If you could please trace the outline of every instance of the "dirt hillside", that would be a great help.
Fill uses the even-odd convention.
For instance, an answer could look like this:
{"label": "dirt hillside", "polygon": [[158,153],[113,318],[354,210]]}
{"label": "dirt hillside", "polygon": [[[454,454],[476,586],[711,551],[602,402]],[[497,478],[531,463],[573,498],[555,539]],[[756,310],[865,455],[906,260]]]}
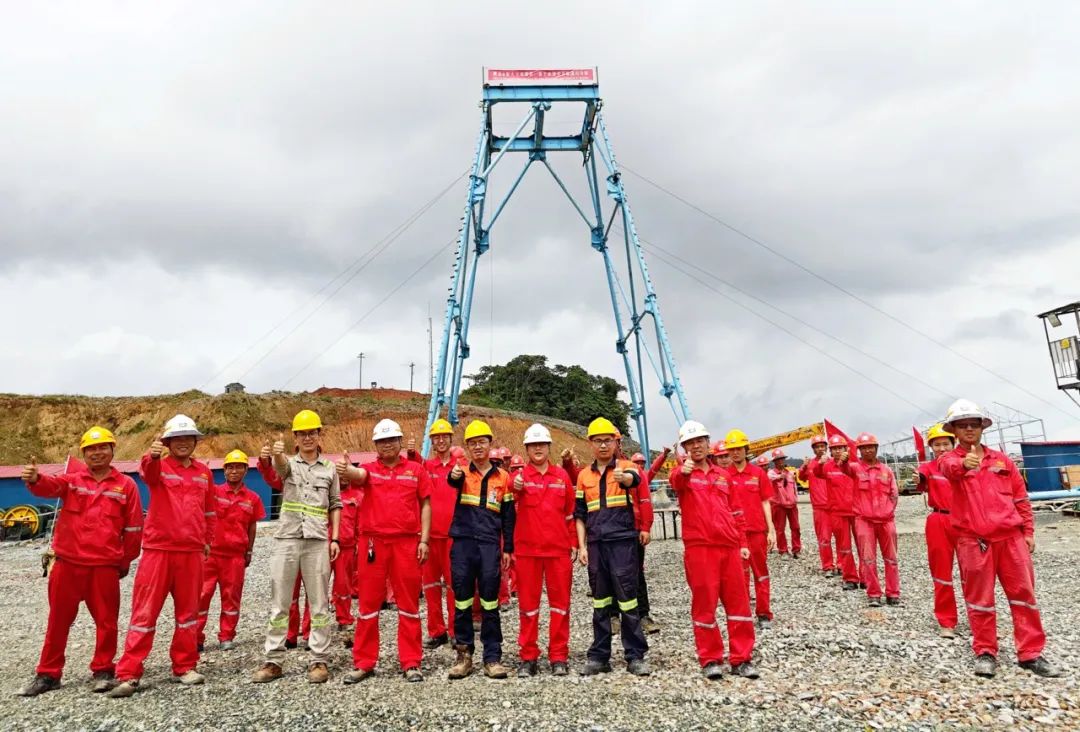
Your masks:
{"label": "dirt hillside", "polygon": [[[236,447],[255,454],[266,440],[288,431],[294,414],[305,407],[318,411],[325,425],[323,443],[327,451],[374,449],[370,438],[373,425],[381,418],[396,419],[406,433],[421,442],[426,421],[427,395],[397,390],[322,389],[311,393],[230,394],[213,396],[197,391],[146,397],[32,396],[0,394],[0,464],[20,464],[35,455],[39,462],[60,462],[69,454],[77,454],[79,436],[90,426],[98,423],[114,431],[118,440],[117,459],[135,459],[145,451],[168,419],[180,411],[192,417],[207,437],[196,450],[199,457],[216,457]],[[521,452],[520,438],[531,422],[539,421],[552,428],[555,451],[573,446],[581,457],[588,454],[583,427],[538,416],[504,412],[463,405],[455,443],[460,443],[464,424],[476,416],[488,420],[496,434],[496,444]]]}

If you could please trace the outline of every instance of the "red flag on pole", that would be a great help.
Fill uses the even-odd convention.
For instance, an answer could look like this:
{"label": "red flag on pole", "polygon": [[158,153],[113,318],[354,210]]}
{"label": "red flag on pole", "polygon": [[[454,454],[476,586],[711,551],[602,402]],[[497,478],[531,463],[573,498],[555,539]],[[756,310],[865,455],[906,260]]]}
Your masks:
{"label": "red flag on pole", "polygon": [[831,438],[834,435],[839,435],[847,442],[853,455],[855,454],[855,443],[851,438],[827,419],[824,419],[825,435],[827,439]]}
{"label": "red flag on pole", "polygon": [[86,470],[87,468],[86,464],[79,459],[74,457],[69,454],[66,458],[63,471],[66,473],[78,472]]}
{"label": "red flag on pole", "polygon": [[924,439],[919,429],[913,426],[913,434],[915,447],[919,462],[926,462],[926,448]]}

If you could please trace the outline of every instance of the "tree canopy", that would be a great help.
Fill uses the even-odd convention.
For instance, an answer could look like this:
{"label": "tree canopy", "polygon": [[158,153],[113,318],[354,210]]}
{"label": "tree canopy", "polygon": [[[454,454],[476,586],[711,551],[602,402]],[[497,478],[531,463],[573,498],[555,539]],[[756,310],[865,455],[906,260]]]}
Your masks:
{"label": "tree canopy", "polygon": [[610,419],[624,434],[628,434],[629,405],[618,397],[626,388],[612,378],[593,375],[578,365],[549,367],[545,355],[519,355],[504,365],[483,366],[476,375],[469,376],[473,384],[461,393],[462,399],[476,405],[543,415],[584,425],[601,416]]}

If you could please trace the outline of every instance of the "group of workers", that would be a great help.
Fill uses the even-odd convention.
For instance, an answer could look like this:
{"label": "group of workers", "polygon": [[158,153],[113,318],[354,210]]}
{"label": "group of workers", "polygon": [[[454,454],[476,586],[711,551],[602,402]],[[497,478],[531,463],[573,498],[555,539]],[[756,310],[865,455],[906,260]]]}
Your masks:
{"label": "group of workers", "polygon": [[[483,674],[502,680],[512,672],[503,662],[500,604],[512,568],[519,607],[518,678],[539,674],[538,616],[545,591],[550,615],[547,656],[552,676],[569,674],[569,617],[573,563],[587,567],[593,608],[592,637],[580,675],[610,673],[614,618],[629,673],[649,676],[647,633],[652,631],[643,565],[653,519],[649,484],[671,451],[667,449],[650,465],[640,452],[626,460],[617,427],[601,416],[586,430],[593,461],[582,465],[569,450],[554,464],[550,430],[536,423],[521,440],[526,457],[509,459],[492,446],[495,436],[488,423],[475,419],[464,430],[464,448],[452,446],[453,427],[441,418],[430,427],[432,456],[424,460],[409,446],[398,423],[384,418],[372,430],[376,458],[360,466],[322,456],[320,416],[304,409],[293,419],[294,450],[289,454],[282,436],[263,447],[257,463],[260,474],[281,497],[281,511],[269,553],[271,588],[263,662],[251,679],[261,684],[282,678],[295,595],[302,583],[309,607],[308,682],[326,683],[335,615],[339,632],[351,633],[352,668],[342,680],[353,685],[374,675],[380,649],[379,612],[396,607],[398,663],[406,681],[422,681],[422,652],[450,643],[457,654],[448,678],[462,679],[473,673],[477,616]],[[83,602],[98,628],[91,668],[93,691],[124,698],[137,693],[165,599],[172,596],[176,620],[170,651],[173,679],[187,686],[206,681],[197,670],[211,598],[220,589],[219,648],[233,648],[245,575],[264,505],[243,483],[250,459],[238,449],[225,456],[225,485],[215,485],[210,469],[192,456],[201,434],[189,416],[176,415],[142,458],[140,472],[152,498],[145,519],[135,482],[112,467],[116,437],[100,425],[87,430],[80,443],[83,460],[61,475],[43,475],[32,462],[21,475],[34,495],[62,500],[52,544],[56,557],[49,579],[49,618],[36,678],[20,693],[31,697],[60,687],[68,632]],[[764,466],[749,460],[747,434],[735,429],[713,445],[703,423],[683,423],[669,480],[678,501],[683,528],[684,564],[698,661],[706,679],[721,679],[726,661],[736,677],[759,678],[751,661],[757,632],[772,626],[768,553],[798,559],[801,549],[795,478],[781,449],[767,454]],[[927,437],[935,458],[919,467],[920,489],[928,492],[927,546],[941,637],[954,638],[958,614],[952,589],[953,559],[959,564],[978,676],[996,672],[995,577],[1010,601],[1019,665],[1043,677],[1061,672],[1041,655],[1046,641],[1034,595],[1032,512],[1023,481],[1009,457],[980,443],[990,419],[974,403],[959,399]],[[878,457],[877,439],[863,432],[852,442],[840,434],[813,438],[814,456],[797,471],[809,490],[822,574],[841,578],[845,590],[865,588],[870,606],[883,605],[876,552],[884,559],[884,603],[900,603],[894,515],[898,494],[895,475]],[[140,553],[123,653],[115,665],[120,582]],[[717,620],[718,603],[723,605],[729,644],[727,654]],[[421,626],[420,597],[427,604],[427,640]]]}

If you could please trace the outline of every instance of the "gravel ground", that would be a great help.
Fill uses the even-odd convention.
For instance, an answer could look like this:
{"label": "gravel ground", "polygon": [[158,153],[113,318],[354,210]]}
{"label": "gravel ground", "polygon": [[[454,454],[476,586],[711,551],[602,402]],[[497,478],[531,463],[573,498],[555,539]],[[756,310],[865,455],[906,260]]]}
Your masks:
{"label": "gravel ground", "polygon": [[[168,682],[168,633],[162,634],[147,663],[146,690],[127,700],[112,700],[90,693],[86,684],[94,629],[85,611],[72,629],[65,687],[35,699],[10,698],[1,726],[6,729],[125,730],[148,729],[325,729],[570,730],[714,729],[729,724],[739,729],[861,729],[1080,728],[1080,694],[1074,669],[1080,667],[1080,632],[1075,627],[1074,599],[1080,595],[1080,570],[1073,556],[1080,547],[1080,521],[1056,516],[1039,516],[1036,589],[1049,637],[1048,655],[1068,670],[1063,679],[1042,680],[1016,668],[1007,604],[999,597],[1002,666],[996,679],[988,681],[973,677],[966,622],[962,618],[958,640],[937,639],[921,526],[924,511],[921,497],[902,498],[898,516],[903,606],[872,609],[866,607],[865,593],[841,592],[838,581],[819,577],[813,551],[797,561],[771,560],[775,626],[758,638],[760,680],[705,681],[697,671],[679,541],[659,541],[650,546],[647,564],[654,615],[665,627],[650,639],[653,676],[640,680],[627,674],[620,660],[614,673],[597,677],[556,679],[545,673],[533,680],[490,681],[478,675],[452,684],[445,678],[453,653],[445,647],[424,658],[425,683],[407,685],[398,675],[393,646],[395,615],[383,614],[384,655],[376,678],[356,686],[344,687],[339,678],[350,666],[347,650],[337,650],[330,684],[312,688],[303,677],[304,651],[294,651],[283,681],[261,686],[249,683],[250,673],[259,665],[268,594],[268,526],[260,535],[248,577],[237,649],[222,653],[212,640],[199,667],[209,678],[205,687],[184,688]],[[0,549],[0,601],[3,605],[0,639],[9,650],[0,675],[0,693],[12,694],[31,678],[46,621],[46,586],[37,563],[42,546],[31,544]],[[581,667],[590,634],[590,609],[584,572],[577,570],[572,613],[571,665]],[[516,660],[517,613],[503,614],[507,662]],[[131,579],[125,580],[120,628],[126,627]],[[813,545],[809,505],[803,505],[803,524]],[[171,610],[167,607],[158,627],[171,627]]]}

